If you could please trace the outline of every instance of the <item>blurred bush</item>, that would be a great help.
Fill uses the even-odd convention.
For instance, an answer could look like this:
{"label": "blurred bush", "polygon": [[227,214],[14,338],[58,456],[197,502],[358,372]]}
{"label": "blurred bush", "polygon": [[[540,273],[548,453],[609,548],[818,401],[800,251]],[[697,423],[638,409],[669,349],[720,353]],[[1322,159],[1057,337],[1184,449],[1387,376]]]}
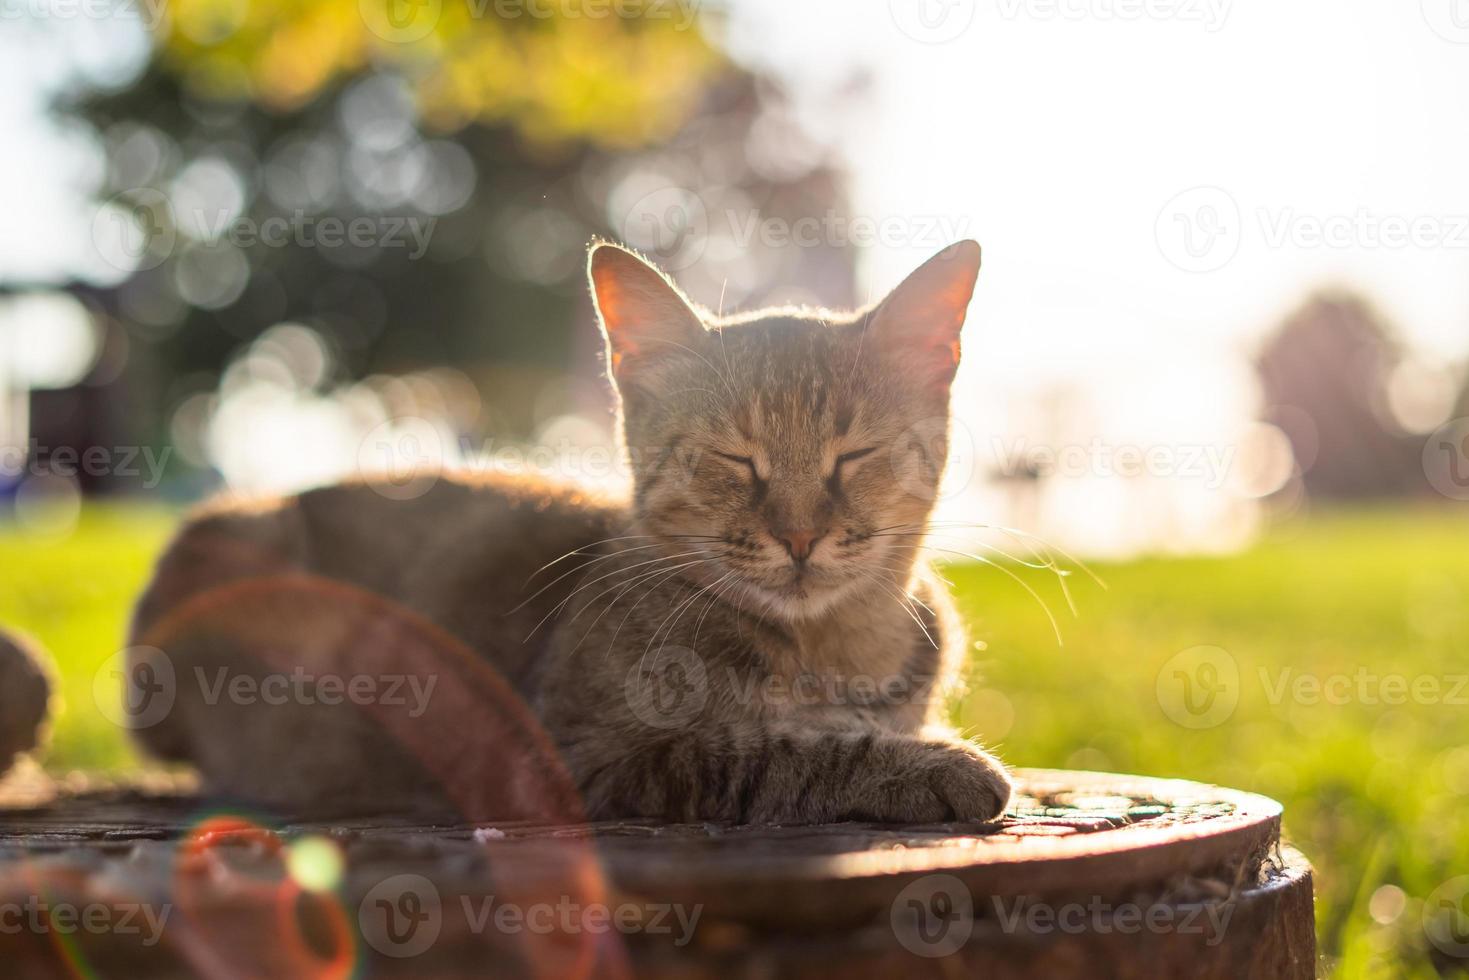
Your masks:
{"label": "blurred bush", "polygon": [[[584,247],[596,236],[629,241],[674,270],[695,297],[726,308],[773,299],[846,305],[854,298],[852,258],[827,242],[797,249],[733,238],[750,218],[784,220],[841,209],[844,193],[833,155],[800,132],[779,79],[759,77],[724,56],[705,31],[716,12],[681,4],[475,0],[372,3],[353,0],[176,0],[153,30],[149,59],[138,77],[117,88],[74,93],[60,109],[96,128],[107,158],[94,235],[96,249],[120,272],[116,285],[72,288],[97,314],[108,347],[119,351],[83,398],[50,392],[44,445],[96,439],[101,417],[116,444],[176,445],[185,470],[220,469],[250,431],[266,440],[247,463],[259,473],[283,462],[285,440],[316,441],[301,451],[342,458],[294,478],[245,480],[263,486],[330,478],[367,430],[396,414],[431,416],[451,442],[538,438],[568,416],[604,428],[607,404],[584,278]],[[771,283],[802,283],[803,292],[771,294]],[[327,402],[334,422],[317,426]]]}

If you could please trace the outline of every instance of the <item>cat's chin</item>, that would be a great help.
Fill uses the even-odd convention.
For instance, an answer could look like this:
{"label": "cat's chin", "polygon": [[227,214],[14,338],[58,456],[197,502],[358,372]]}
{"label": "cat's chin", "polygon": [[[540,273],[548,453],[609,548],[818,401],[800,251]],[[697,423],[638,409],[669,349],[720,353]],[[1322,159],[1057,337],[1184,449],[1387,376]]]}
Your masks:
{"label": "cat's chin", "polygon": [[801,577],[777,585],[753,581],[745,581],[748,597],[753,600],[752,606],[787,620],[806,620],[818,618],[828,612],[851,592],[856,583],[849,581],[816,581],[809,577]]}

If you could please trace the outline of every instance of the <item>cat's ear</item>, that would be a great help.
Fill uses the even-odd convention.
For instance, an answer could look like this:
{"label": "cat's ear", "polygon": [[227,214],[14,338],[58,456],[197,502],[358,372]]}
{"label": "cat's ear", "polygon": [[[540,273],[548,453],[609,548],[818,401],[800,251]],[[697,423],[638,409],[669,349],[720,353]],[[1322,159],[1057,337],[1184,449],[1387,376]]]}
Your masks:
{"label": "cat's ear", "polygon": [[621,383],[663,360],[690,353],[706,332],[702,321],[682,294],[664,274],[630,251],[611,244],[601,243],[593,246],[589,258],[589,275],[600,323],[608,341],[609,365],[615,378]]}
{"label": "cat's ear", "polygon": [[868,315],[866,326],[867,340],[893,353],[906,370],[916,372],[920,379],[946,387],[952,380],[960,358],[960,335],[974,290],[981,261],[981,247],[973,240],[964,240],[948,247],[913,272]]}

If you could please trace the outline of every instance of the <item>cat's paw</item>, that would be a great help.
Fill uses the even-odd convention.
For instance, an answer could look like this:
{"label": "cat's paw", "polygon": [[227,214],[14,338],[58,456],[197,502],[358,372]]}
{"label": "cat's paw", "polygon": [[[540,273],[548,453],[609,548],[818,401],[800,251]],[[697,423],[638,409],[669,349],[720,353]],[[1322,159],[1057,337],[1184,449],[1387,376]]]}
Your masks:
{"label": "cat's paw", "polygon": [[910,742],[895,760],[898,770],[876,778],[859,796],[857,809],[869,819],[885,822],[931,823],[952,821],[979,822],[994,820],[1002,814],[1009,802],[1012,789],[1009,775],[997,760],[966,742]]}

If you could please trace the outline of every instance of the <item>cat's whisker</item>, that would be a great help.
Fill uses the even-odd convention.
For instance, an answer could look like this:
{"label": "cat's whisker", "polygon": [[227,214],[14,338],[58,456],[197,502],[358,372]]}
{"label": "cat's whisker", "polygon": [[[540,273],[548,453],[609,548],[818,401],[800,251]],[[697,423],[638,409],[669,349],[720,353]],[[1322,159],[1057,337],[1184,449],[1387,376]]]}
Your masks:
{"label": "cat's whisker", "polygon": [[[665,617],[664,623],[668,623],[664,638],[659,647],[657,657],[661,658],[662,652],[683,614],[695,601],[705,594],[710,592],[724,579],[722,578],[711,584],[695,590],[691,597],[679,605],[674,612],[670,614],[673,622],[668,622],[669,617]],[[646,659],[647,654],[653,643],[665,627],[661,622],[654,632],[639,661],[640,667]],[[734,572],[727,572],[725,578]]]}
{"label": "cat's whisker", "polygon": [[[631,589],[641,582],[656,578],[639,599],[632,604],[614,631],[604,651],[604,659],[612,654],[617,636],[635,609],[664,582],[678,573],[685,567],[691,567],[700,563],[696,561],[686,566],[679,566],[673,569],[658,569],[642,575],[624,587],[605,605],[572,648],[572,654],[578,650],[607,613],[613,609]],[[615,586],[592,599],[581,612],[601,598],[619,587]],[[718,559],[705,559],[702,561],[712,561]]]}
{"label": "cat's whisker", "polygon": [[[1027,561],[990,542],[978,542],[979,546],[989,549],[1009,561],[1032,569],[1048,571],[1055,576],[1064,599],[1073,616],[1078,615],[1078,610],[1067,580],[1071,574],[1070,570],[1061,568],[1050,554],[1042,555],[1035,546],[1024,541],[1018,541],[1027,547],[1036,561]],[[869,535],[873,537],[958,537],[956,533],[930,526],[922,530],[911,531],[888,531]],[[1085,569],[1095,581],[1101,582],[1089,569]],[[960,527],[976,527],[980,525],[958,525]],[[995,529],[1004,533],[1005,529]]]}
{"label": "cat's whisker", "polygon": [[902,593],[885,581],[874,572],[866,570],[860,570],[863,576],[873,581],[896,598],[901,606],[920,630],[935,650],[940,648],[938,643],[931,634],[918,615],[916,610]]}
{"label": "cat's whisker", "polygon": [[995,568],[1010,578],[1023,588],[1038,603],[1051,625],[1059,646],[1064,646],[1064,640],[1057,621],[1042,596],[1019,576],[999,562],[980,555],[925,544],[924,549],[963,557]]}
{"label": "cat's whisker", "polygon": [[594,554],[599,546],[619,541],[645,539],[655,537],[652,535],[637,534],[639,535],[624,535],[607,538],[585,544],[550,561],[535,570],[527,580],[527,584],[538,575],[559,563],[568,559],[579,555]]}
{"label": "cat's whisker", "polygon": [[[616,575],[625,574],[652,564],[664,563],[699,554],[710,554],[706,548],[671,556],[660,556],[608,572],[580,585],[564,598],[541,619],[526,637],[527,642],[550,618],[560,614],[572,599],[586,589]],[[572,621],[580,615],[581,610],[573,616]],[[596,597],[592,601],[607,593],[603,592]],[[613,589],[619,587],[614,584]]]}
{"label": "cat's whisker", "polygon": [[[617,594],[604,608],[604,613],[616,605],[627,592],[642,583],[661,575],[670,578],[683,569],[718,560],[720,556],[713,555],[710,557],[700,558],[667,567],[666,562],[656,567],[634,575],[632,579],[614,583],[584,603],[568,622],[573,622],[589,608],[605,596],[616,592]],[[675,561],[695,553],[690,553],[669,559]]]}
{"label": "cat's whisker", "polygon": [[[636,609],[666,581],[685,567],[692,567],[706,562],[717,561],[721,556],[717,556],[713,558],[691,562],[668,571],[664,576],[653,583],[633,604],[628,610],[614,632],[608,646],[607,655],[615,646],[616,639],[628,619]],[[604,613],[614,607],[627,590],[623,591],[608,606]]]}
{"label": "cat's whisker", "polygon": [[[907,599],[921,607],[932,615],[937,615],[933,609],[911,591],[904,589],[897,582],[893,583]],[[872,568],[898,575],[904,571],[901,567],[879,564],[869,566]]]}
{"label": "cat's whisker", "polygon": [[[716,583],[717,587],[706,604],[696,624],[693,636],[693,643],[696,648],[703,623],[716,603],[720,601],[732,591],[739,583],[737,573],[732,570]],[[738,607],[733,610],[738,622],[739,612]]]}
{"label": "cat's whisker", "polygon": [[554,559],[537,569],[527,580],[527,585],[538,575],[562,561],[578,555],[595,554],[599,546],[619,541],[650,539],[668,539],[717,538],[712,535],[644,534],[634,534],[611,537],[587,543]]}
{"label": "cat's whisker", "polygon": [[662,542],[624,549],[605,554],[565,571],[533,593],[517,606],[506,613],[507,616],[517,612],[545,592],[569,576],[585,571],[595,565],[627,554],[662,547]]}
{"label": "cat's whisker", "polygon": [[931,528],[952,528],[994,531],[1004,535],[1032,549],[1032,554],[1036,553],[1034,549],[1038,546],[1048,552],[1054,552],[1084,572],[1099,586],[1104,589],[1108,588],[1107,584],[1084,562],[1062,548],[1049,542],[1035,534],[1006,526],[982,523],[955,521],[930,522],[920,525],[894,525],[911,529],[922,527]]}

